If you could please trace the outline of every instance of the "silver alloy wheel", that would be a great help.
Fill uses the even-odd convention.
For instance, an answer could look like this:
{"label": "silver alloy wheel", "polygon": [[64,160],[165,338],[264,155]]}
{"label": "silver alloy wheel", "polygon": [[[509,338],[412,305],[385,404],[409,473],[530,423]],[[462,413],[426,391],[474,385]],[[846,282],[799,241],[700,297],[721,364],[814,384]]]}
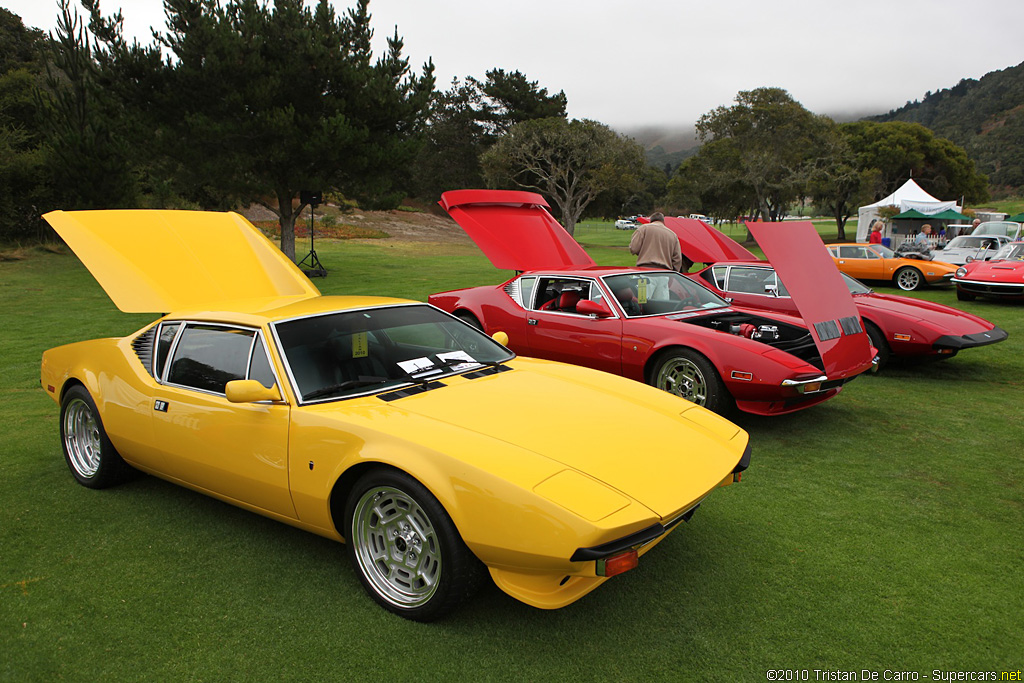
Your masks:
{"label": "silver alloy wheel", "polygon": [[665,361],[658,370],[655,385],[658,388],[686,399],[700,406],[706,406],[708,395],[707,382],[699,367],[690,359],[683,357],[673,357]]}
{"label": "silver alloy wheel", "polygon": [[917,289],[921,282],[921,275],[917,270],[911,267],[906,267],[897,274],[897,283],[900,289],[907,291],[911,291]]}
{"label": "silver alloy wheel", "polygon": [[352,543],[360,569],[377,594],[393,605],[403,608],[413,608],[426,604],[436,592],[441,577],[442,565],[440,540],[426,512],[416,500],[401,490],[390,486],[374,486],[367,490],[356,503],[352,518]]}
{"label": "silver alloy wheel", "polygon": [[102,444],[99,426],[89,405],[82,399],[76,398],[68,403],[64,416],[64,443],[71,465],[82,478],[89,478],[95,476],[100,466]]}

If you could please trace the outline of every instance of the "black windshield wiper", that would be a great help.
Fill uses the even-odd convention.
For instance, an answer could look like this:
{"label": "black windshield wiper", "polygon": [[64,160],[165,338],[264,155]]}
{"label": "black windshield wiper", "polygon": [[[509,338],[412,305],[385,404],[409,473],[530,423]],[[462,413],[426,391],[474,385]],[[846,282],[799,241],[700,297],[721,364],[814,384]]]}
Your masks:
{"label": "black windshield wiper", "polygon": [[485,365],[489,363],[480,361],[457,358],[443,358],[445,359],[440,359],[435,363],[434,367],[452,367],[468,365]]}
{"label": "black windshield wiper", "polygon": [[442,359],[434,366],[451,367],[465,365],[476,365],[488,367],[500,367],[505,361],[487,361],[472,359],[473,360],[461,359]]}
{"label": "black windshield wiper", "polygon": [[365,376],[354,380],[350,380],[318,389],[307,393],[302,396],[303,400],[309,400],[333,394],[348,389],[374,385],[382,383],[389,379],[385,377],[369,376]]}

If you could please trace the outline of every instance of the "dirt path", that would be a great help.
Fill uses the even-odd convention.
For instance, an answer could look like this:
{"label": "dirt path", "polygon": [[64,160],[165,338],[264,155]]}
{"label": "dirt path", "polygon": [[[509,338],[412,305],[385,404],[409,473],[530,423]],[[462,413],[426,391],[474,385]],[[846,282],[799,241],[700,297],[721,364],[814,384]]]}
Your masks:
{"label": "dirt path", "polygon": [[[415,242],[473,244],[466,234],[448,217],[426,212],[392,211],[364,211],[338,215],[337,219],[339,223],[345,223],[383,231],[396,240]],[[256,221],[276,220],[276,215],[257,204],[242,212],[248,219]],[[302,217],[308,221],[308,212]]]}

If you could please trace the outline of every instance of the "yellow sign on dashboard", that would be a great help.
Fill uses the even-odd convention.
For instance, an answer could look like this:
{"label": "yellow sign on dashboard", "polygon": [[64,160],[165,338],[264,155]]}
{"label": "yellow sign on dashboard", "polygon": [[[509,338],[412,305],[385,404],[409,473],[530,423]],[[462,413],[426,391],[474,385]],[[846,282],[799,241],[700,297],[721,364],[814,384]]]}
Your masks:
{"label": "yellow sign on dashboard", "polygon": [[368,357],[368,348],[367,335],[366,331],[361,333],[356,333],[352,335],[352,357],[357,358]]}

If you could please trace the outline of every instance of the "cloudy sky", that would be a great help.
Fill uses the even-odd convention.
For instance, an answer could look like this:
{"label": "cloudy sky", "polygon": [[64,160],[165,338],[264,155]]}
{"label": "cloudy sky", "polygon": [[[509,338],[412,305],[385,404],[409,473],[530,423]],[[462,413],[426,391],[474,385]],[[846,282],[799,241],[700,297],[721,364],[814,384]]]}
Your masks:
{"label": "cloudy sky", "polygon": [[[826,0],[522,0],[502,3],[485,0],[371,0],[378,55],[396,26],[405,43],[405,52],[417,70],[432,57],[440,87],[457,77],[482,77],[488,68],[518,69],[550,91],[567,93],[570,117],[595,119],[623,131],[652,126],[686,127],[717,106],[730,104],[738,92],[764,86],[782,87],[812,112],[842,117],[885,112],[939,89],[1024,62],[1024,3],[1019,0],[863,0],[855,3]],[[149,26],[164,27],[162,0],[100,0],[105,14],[122,9],[127,34],[149,43]],[[0,5],[21,16],[27,25],[51,31],[56,24],[57,0],[0,0]],[[354,4],[349,0],[333,1],[339,12]]]}

